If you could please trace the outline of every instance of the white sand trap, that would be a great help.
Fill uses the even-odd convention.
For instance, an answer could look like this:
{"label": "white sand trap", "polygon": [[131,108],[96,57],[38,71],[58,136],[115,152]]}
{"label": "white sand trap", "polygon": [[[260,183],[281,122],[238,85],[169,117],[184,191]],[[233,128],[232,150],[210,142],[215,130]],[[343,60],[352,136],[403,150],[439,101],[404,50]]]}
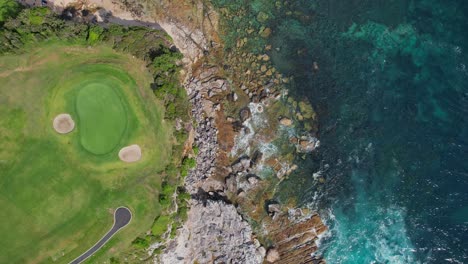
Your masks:
{"label": "white sand trap", "polygon": [[60,133],[61,134],[66,134],[72,131],[73,131],[74,127],[75,127],[75,123],[72,118],[69,114],[64,113],[56,116],[53,121],[53,126],[56,132]]}
{"label": "white sand trap", "polygon": [[140,146],[135,144],[133,145],[127,146],[121,149],[118,154],[120,159],[125,162],[132,163],[130,162],[135,162],[140,160],[142,155]]}

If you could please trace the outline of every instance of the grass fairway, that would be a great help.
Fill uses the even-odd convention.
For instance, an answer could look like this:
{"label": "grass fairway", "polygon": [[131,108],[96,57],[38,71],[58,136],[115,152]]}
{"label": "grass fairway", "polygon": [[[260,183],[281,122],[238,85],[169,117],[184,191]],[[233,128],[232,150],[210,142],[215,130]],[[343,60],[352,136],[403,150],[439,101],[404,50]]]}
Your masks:
{"label": "grass fairway", "polygon": [[[0,263],[67,263],[88,249],[113,225],[113,209],[124,205],[133,211],[133,221],[118,234],[91,259],[90,263],[101,263],[113,254],[127,247],[135,237],[147,231],[159,212],[158,197],[160,182],[158,175],[169,159],[171,132],[162,119],[163,108],[159,106],[149,88],[151,76],[146,70],[143,62],[126,55],[120,54],[107,47],[99,46],[90,48],[60,44],[47,43],[45,47],[37,47],[27,54],[0,56]],[[75,130],[65,135],[57,134],[52,127],[52,120],[58,113],[69,113],[76,122]],[[132,144],[139,144],[144,155],[139,162],[129,164],[121,162],[118,157],[119,148]]]}

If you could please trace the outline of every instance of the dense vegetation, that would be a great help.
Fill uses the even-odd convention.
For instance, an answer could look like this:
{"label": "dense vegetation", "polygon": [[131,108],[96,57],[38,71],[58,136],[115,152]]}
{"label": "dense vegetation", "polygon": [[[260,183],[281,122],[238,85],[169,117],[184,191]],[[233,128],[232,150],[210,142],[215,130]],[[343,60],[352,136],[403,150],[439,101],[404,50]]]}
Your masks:
{"label": "dense vegetation", "polygon": [[21,8],[21,7],[17,1],[13,0],[0,0],[0,27],[4,22],[10,18],[14,17],[20,12]]}
{"label": "dense vegetation", "polygon": [[[14,0],[0,0],[0,23],[5,23],[0,28],[0,54],[21,52],[43,41],[57,40],[89,45],[100,43],[110,44],[113,49],[134,55],[147,63],[147,67],[154,76],[154,81],[151,86],[158,97],[164,101],[167,109],[166,118],[173,119],[177,116],[182,117],[186,116],[188,108],[185,98],[185,92],[179,84],[178,75],[180,68],[177,62],[182,56],[175,48],[169,48],[172,44],[169,36],[163,32],[140,27],[126,27],[118,25],[111,25],[107,28],[93,24],[76,23],[62,19],[47,8],[43,7],[39,8],[26,9],[20,12],[20,7]],[[15,19],[8,19],[15,16]]]}
{"label": "dense vegetation", "polygon": [[[188,103],[185,92],[179,81],[179,75],[180,67],[178,63],[182,55],[172,46],[170,37],[164,32],[141,27],[126,27],[118,25],[109,25],[105,27],[90,23],[76,23],[72,21],[63,19],[44,7],[24,9],[13,0],[0,0],[0,55],[21,54],[48,43],[63,43],[68,45],[95,46],[109,46],[116,51],[131,54],[145,62],[147,68],[154,78],[150,86],[157,98],[161,100],[165,107],[165,118],[170,122],[178,118],[188,122]],[[145,248],[151,243],[160,239],[167,230],[172,237],[177,227],[185,220],[187,211],[186,201],[190,198],[180,186],[189,169],[193,167],[195,162],[194,158],[182,157],[183,145],[187,135],[183,129],[173,134],[171,159],[162,174],[162,185],[159,196],[162,212],[156,219],[150,235],[145,235],[134,240],[134,249],[122,253],[127,257],[131,255],[136,256],[135,250],[141,249],[141,256],[146,255]],[[119,258],[115,256],[111,261],[117,263]]]}

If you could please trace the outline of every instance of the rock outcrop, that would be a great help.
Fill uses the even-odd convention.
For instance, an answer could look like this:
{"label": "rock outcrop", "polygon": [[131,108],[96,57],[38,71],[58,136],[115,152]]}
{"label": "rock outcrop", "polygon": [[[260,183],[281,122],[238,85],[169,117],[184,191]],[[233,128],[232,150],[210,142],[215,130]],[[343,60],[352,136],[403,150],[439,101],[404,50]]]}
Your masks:
{"label": "rock outcrop", "polygon": [[179,231],[176,239],[168,243],[167,247],[163,254],[157,260],[157,262],[164,263],[245,263],[247,264],[262,263],[265,255],[265,249],[253,237],[251,228],[248,223],[244,221],[238,213],[235,207],[220,200],[208,200],[204,202],[200,201],[192,200],[191,209],[188,215],[188,221]]}
{"label": "rock outcrop", "polygon": [[[190,207],[187,221],[177,233],[176,237],[168,242],[165,249],[160,255],[155,257],[155,263],[262,263],[265,255],[265,250],[254,237],[251,227],[241,216],[234,205],[230,204],[223,194],[225,187],[221,182],[214,179],[217,165],[217,159],[219,151],[216,122],[221,107],[212,98],[229,90],[227,82],[218,75],[219,69],[213,66],[206,66],[195,70],[192,65],[188,69],[186,80],[184,84],[192,106],[192,117],[196,125],[195,129],[194,144],[198,147],[197,164],[195,168],[191,170],[185,179],[185,188],[193,197],[189,202]],[[187,43],[195,40],[182,32],[173,36],[175,42]],[[187,54],[192,62],[194,54]]]}
{"label": "rock outcrop", "polygon": [[[272,181],[263,179],[255,174],[268,166],[272,168],[277,177],[273,182],[282,180],[298,168],[280,152],[272,153],[267,149],[265,154],[259,149],[268,144],[274,149],[272,142],[280,136],[281,127],[294,130],[295,122],[292,118],[273,116],[270,107],[282,97],[274,86],[279,83],[279,76],[271,66],[265,67],[258,73],[262,80],[252,83],[257,85],[237,89],[227,82],[220,68],[203,60],[203,55],[211,52],[208,37],[196,44],[197,40],[201,40],[199,33],[185,31],[182,26],[172,25],[169,31],[176,44],[182,43],[180,49],[188,59],[189,65],[186,69],[186,79],[184,84],[192,105],[192,116],[196,125],[194,129],[194,143],[198,148],[197,165],[185,179],[185,187],[192,196],[187,222],[178,230],[176,238],[168,242],[164,251],[155,259],[157,263],[257,263],[318,263],[322,260],[310,258],[317,248],[316,240],[321,233],[325,232],[326,228],[316,213],[276,203],[269,204],[265,210],[264,204],[274,194],[264,191],[272,188]],[[297,136],[291,146],[298,153],[307,153],[313,151],[318,144],[318,140],[311,136]],[[224,109],[230,104],[238,105],[245,101],[245,97],[249,102],[226,118]],[[244,218],[257,223],[255,232]],[[268,63],[269,57],[265,55],[258,58],[264,64]],[[297,212],[294,216],[290,215],[290,210]]]}

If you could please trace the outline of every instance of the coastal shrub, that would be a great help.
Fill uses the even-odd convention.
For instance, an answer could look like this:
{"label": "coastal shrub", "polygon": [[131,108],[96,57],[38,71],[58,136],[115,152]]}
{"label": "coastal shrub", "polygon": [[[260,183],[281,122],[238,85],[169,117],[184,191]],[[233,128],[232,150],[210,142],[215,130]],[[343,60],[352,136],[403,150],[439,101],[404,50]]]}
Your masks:
{"label": "coastal shrub", "polygon": [[180,225],[181,224],[177,222],[173,222],[171,228],[170,237],[171,239],[175,238],[175,237],[177,233],[177,229],[178,229]]}
{"label": "coastal shrub", "polygon": [[194,168],[196,165],[196,160],[193,158],[185,158],[182,163],[182,165],[187,167],[188,168]]}
{"label": "coastal shrub", "polygon": [[164,101],[167,110],[165,117],[166,119],[173,120],[177,117],[185,119],[188,115],[188,107],[185,89],[178,83],[180,66],[178,65],[178,61],[182,58],[181,54],[161,45],[160,48],[152,51],[152,53],[155,57],[152,61],[151,67],[154,77],[154,81],[151,86],[157,98]]}
{"label": "coastal shrub", "polygon": [[177,214],[179,218],[179,219],[181,222],[185,222],[187,220],[188,216],[188,207],[186,206],[180,206],[178,209]]}
{"label": "coastal shrub", "polygon": [[161,193],[160,195],[159,193],[159,202],[162,207],[165,208],[169,207],[171,202],[171,196],[169,196],[165,194]]}
{"label": "coastal shrub", "polygon": [[181,187],[180,186],[177,190],[178,195],[177,196],[177,200],[178,204],[182,204],[183,202],[187,202],[191,197],[189,193],[186,192],[185,188]]}
{"label": "coastal shrub", "polygon": [[168,227],[172,220],[170,216],[166,215],[162,215],[157,218],[156,218],[151,230],[153,235],[159,238],[167,231]]}
{"label": "coastal shrub", "polygon": [[160,205],[164,208],[168,208],[171,204],[172,202],[172,198],[175,191],[175,187],[174,187],[165,181],[165,182],[162,183],[161,193],[159,195],[159,201]]}
{"label": "coastal shrub", "polygon": [[188,201],[191,197],[191,195],[184,190],[183,192],[179,193],[180,200],[184,201]]}
{"label": "coastal shrub", "polygon": [[146,238],[137,237],[136,239],[132,241],[132,245],[138,248],[146,248],[148,247],[150,243],[148,239]]}
{"label": "coastal shrub", "polygon": [[176,63],[177,61],[178,60],[182,58],[182,56],[180,53],[171,51],[171,50],[165,47],[161,46],[161,55],[154,58],[152,65],[156,75],[166,75],[170,73],[173,73],[177,71],[179,67]]}
{"label": "coastal shrub", "polygon": [[168,47],[170,38],[166,33],[141,27],[126,27],[113,24],[106,28],[96,25],[81,24],[63,20],[46,7],[39,7],[19,11],[20,6],[13,0],[0,0],[0,25],[4,22],[4,27],[0,32],[0,54],[11,52],[19,52],[26,47],[45,40],[62,40],[84,44],[92,44],[103,42],[111,45],[115,50],[129,53],[147,62],[149,71],[153,74],[154,81],[151,87],[158,98],[163,101],[166,109],[165,119],[174,120],[177,116],[187,120],[189,107],[185,91],[179,83],[179,73],[180,67],[177,62],[182,58],[182,54]]}
{"label": "coastal shrub", "polygon": [[180,130],[182,131],[177,131],[174,133],[176,138],[177,143],[181,144],[184,143],[187,137],[187,132],[186,134],[185,130]]}
{"label": "coastal shrub", "polygon": [[188,174],[188,169],[186,167],[182,167],[181,170],[181,176],[185,178]]}
{"label": "coastal shrub", "polygon": [[153,254],[158,255],[162,253],[162,251],[167,247],[163,246],[161,246],[157,248],[153,251]]}
{"label": "coastal shrub", "polygon": [[188,175],[188,171],[196,166],[196,160],[193,158],[189,158],[187,157],[183,159],[181,166],[181,175],[184,177]]}
{"label": "coastal shrub", "polygon": [[166,181],[162,183],[162,193],[170,195],[174,193],[175,192],[175,188],[167,182]]}
{"label": "coastal shrub", "polygon": [[173,176],[177,176],[177,175],[179,171],[177,167],[176,167],[174,163],[169,164],[166,168],[165,171],[166,176],[170,176],[169,177]]}
{"label": "coastal shrub", "polygon": [[5,21],[11,18],[13,18],[17,16],[17,15],[21,10],[21,6],[17,1],[13,0],[0,0],[0,26],[2,26]]}
{"label": "coastal shrub", "polygon": [[195,155],[198,155],[199,151],[199,147],[197,146],[195,146],[192,148]]}
{"label": "coastal shrub", "polygon": [[110,263],[111,264],[120,264],[121,263],[119,259],[115,257],[112,257],[109,259]]}
{"label": "coastal shrub", "polygon": [[90,44],[93,44],[99,41],[104,31],[104,30],[102,27],[98,26],[91,26],[89,29],[88,37],[87,39]]}
{"label": "coastal shrub", "polygon": [[28,13],[27,11],[28,16],[28,20],[31,25],[36,25],[34,26],[40,25],[43,23],[46,18],[47,15],[50,15],[51,12],[50,9],[49,9],[45,7],[42,7],[38,8],[28,9]]}
{"label": "coastal shrub", "polygon": [[176,113],[177,113],[175,104],[173,102],[169,102],[166,107],[166,117],[169,119],[174,119],[176,117]]}

